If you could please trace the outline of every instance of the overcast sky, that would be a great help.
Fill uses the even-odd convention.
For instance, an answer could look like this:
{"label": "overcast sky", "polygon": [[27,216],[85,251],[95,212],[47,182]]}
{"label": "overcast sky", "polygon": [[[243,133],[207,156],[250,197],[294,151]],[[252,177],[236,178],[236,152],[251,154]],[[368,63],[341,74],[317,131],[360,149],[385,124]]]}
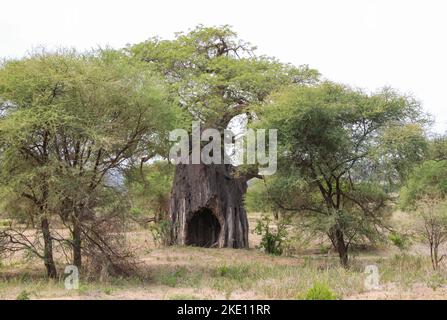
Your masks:
{"label": "overcast sky", "polygon": [[108,45],[118,48],[130,43],[137,43],[155,35],[172,38],[174,32],[187,30],[201,23],[210,26],[227,24],[232,25],[242,38],[257,46],[260,52],[294,64],[307,64],[318,69],[326,78],[370,90],[389,85],[405,93],[411,93],[422,102],[426,110],[435,116],[436,123],[435,130],[443,133],[447,128],[446,96],[447,54],[447,0],[412,0],[297,0],[293,1],[277,0],[272,1],[228,0],[221,1],[201,0],[120,1],[78,0],[2,0],[0,7],[0,57],[20,57],[33,48],[43,45],[51,47],[74,47],[81,50]]}

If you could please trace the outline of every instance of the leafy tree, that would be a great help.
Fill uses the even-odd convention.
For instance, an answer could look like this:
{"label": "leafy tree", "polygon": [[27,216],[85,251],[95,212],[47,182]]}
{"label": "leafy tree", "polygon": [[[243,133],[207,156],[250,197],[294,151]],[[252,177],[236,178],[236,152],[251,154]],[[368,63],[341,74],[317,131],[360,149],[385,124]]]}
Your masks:
{"label": "leafy tree", "polygon": [[229,121],[234,117],[248,111],[249,105],[262,101],[273,91],[283,84],[297,83],[304,84],[315,83],[318,79],[319,75],[317,71],[306,66],[295,67],[291,65],[280,63],[272,58],[255,56],[256,47],[238,38],[236,33],[229,26],[215,27],[205,27],[200,25],[187,33],[177,33],[175,40],[163,40],[157,37],[152,38],[142,43],[131,46],[127,49],[134,57],[147,62],[165,75],[166,82],[170,84],[171,91],[179,100],[180,105],[189,111],[193,118],[201,121],[204,127],[220,129],[225,129]]}
{"label": "leafy tree", "polygon": [[418,201],[428,196],[434,198],[442,199],[447,196],[447,160],[436,161],[434,160],[428,160],[416,168],[401,191],[400,198],[400,204],[405,208],[411,208],[416,205]]}
{"label": "leafy tree", "polygon": [[[164,75],[172,96],[178,101],[183,110],[187,110],[192,119],[200,122],[202,129],[212,128],[220,130],[225,129],[234,117],[244,115],[243,119],[251,119],[252,115],[251,109],[254,104],[261,103],[274,91],[284,85],[292,84],[309,85],[317,82],[319,75],[317,71],[304,66],[297,67],[280,63],[274,59],[256,55],[255,47],[237,37],[236,33],[227,26],[217,27],[198,27],[186,33],[178,33],[173,41],[156,38],[126,48],[130,55],[151,65]],[[171,205],[173,243],[187,243],[187,233],[179,230],[188,230],[188,226],[183,226],[184,221],[192,221],[189,217],[200,208],[204,208],[214,202],[220,205],[213,207],[213,213],[222,224],[219,231],[225,236],[219,245],[239,248],[248,247],[248,224],[243,201],[247,180],[256,175],[251,172],[235,175],[235,168],[231,165],[220,164],[204,165],[200,172],[187,165],[177,165],[174,179]],[[225,223],[226,218],[233,215],[237,217],[233,222]],[[197,197],[197,192],[204,193]],[[182,203],[186,199],[186,206]]]}
{"label": "leafy tree", "polygon": [[[329,83],[324,83],[315,87],[289,87],[271,97],[272,103],[259,109],[260,120],[256,127],[278,129],[279,151],[278,167],[279,171],[272,184],[268,184],[272,201],[284,210],[299,212],[306,218],[305,226],[312,230],[326,234],[338,253],[342,265],[348,266],[348,251],[352,243],[366,239],[373,241],[380,235],[380,229],[384,227],[390,188],[387,183],[390,171],[398,171],[403,167],[402,163],[412,163],[415,154],[406,150],[417,150],[417,154],[423,154],[419,139],[400,139],[410,144],[398,147],[394,144],[384,145],[388,134],[398,128],[423,124],[419,104],[410,98],[402,96],[389,89],[373,94],[369,94],[340,85]],[[412,129],[412,136],[423,131]]]}
{"label": "leafy tree", "polygon": [[409,210],[414,213],[416,218],[415,231],[429,246],[432,265],[436,271],[445,255],[439,253],[440,246],[447,242],[447,164],[447,160],[442,160],[438,161],[430,160],[425,162],[420,166],[416,168],[401,191],[400,198],[400,204],[403,209]]}
{"label": "leafy tree", "polygon": [[425,120],[421,123],[411,123],[400,126],[393,126],[384,130],[383,134],[380,140],[379,155],[386,155],[387,159],[383,162],[386,167],[383,172],[387,175],[386,178],[389,185],[392,190],[397,190],[400,183],[408,178],[414,167],[423,162],[430,155],[430,145],[429,141],[425,135],[423,123]]}
{"label": "leafy tree", "polygon": [[173,177],[174,173],[174,169],[173,165],[166,161],[157,161],[152,164],[132,168],[126,172],[126,186],[132,205],[132,211],[135,216],[150,216],[156,222],[167,219],[167,215],[169,210],[169,200]]}
{"label": "leafy tree", "polygon": [[427,160],[433,160],[438,161],[447,160],[447,137],[444,135],[435,135],[429,142],[428,154],[427,155]]}
{"label": "leafy tree", "polygon": [[118,189],[120,181],[114,177],[124,166],[159,153],[166,152],[168,131],[173,127],[180,111],[169,103],[163,84],[152,69],[146,64],[131,60],[121,53],[110,50],[102,50],[81,55],[75,52],[40,53],[21,60],[5,61],[0,70],[0,95],[3,114],[0,123],[1,174],[4,189],[32,205],[34,219],[38,220],[45,244],[43,256],[49,277],[56,277],[52,246],[56,237],[51,231],[51,221],[57,217],[70,228],[72,237],[68,242],[73,248],[73,263],[81,268],[82,239],[94,239],[89,235],[96,210],[108,189]]}
{"label": "leafy tree", "polygon": [[274,212],[275,218],[277,217],[278,207],[273,204],[269,199],[269,194],[268,196],[267,190],[262,180],[251,180],[247,192],[245,196],[245,204],[249,212],[258,212],[267,213]]}

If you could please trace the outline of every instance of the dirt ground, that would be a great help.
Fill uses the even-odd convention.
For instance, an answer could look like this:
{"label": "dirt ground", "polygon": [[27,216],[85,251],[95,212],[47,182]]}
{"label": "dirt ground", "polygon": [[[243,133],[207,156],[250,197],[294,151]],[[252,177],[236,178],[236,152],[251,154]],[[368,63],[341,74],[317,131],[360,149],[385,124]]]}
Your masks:
{"label": "dirt ground", "polygon": [[[356,253],[353,257],[353,266],[349,271],[339,267],[337,257],[319,248],[307,249],[305,254],[297,254],[289,256],[274,256],[266,254],[255,248],[260,242],[259,236],[250,233],[250,250],[227,249],[212,249],[192,247],[157,247],[148,229],[133,230],[127,234],[127,242],[131,243],[141,271],[140,276],[132,278],[108,278],[92,281],[83,281],[82,276],[78,290],[66,290],[64,284],[63,265],[60,266],[61,278],[58,282],[45,279],[41,261],[34,259],[25,261],[9,260],[0,265],[0,299],[207,299],[302,299],[311,287],[316,283],[324,283],[335,293],[338,299],[447,299],[447,285],[445,273],[434,273],[426,257],[421,258],[410,253],[400,253],[397,249],[385,247],[378,250]],[[379,288],[368,290],[365,286],[364,266],[372,264],[377,265],[380,271],[380,283]],[[251,226],[254,227],[257,217],[250,217]],[[416,245],[414,250],[422,251],[421,246]]]}

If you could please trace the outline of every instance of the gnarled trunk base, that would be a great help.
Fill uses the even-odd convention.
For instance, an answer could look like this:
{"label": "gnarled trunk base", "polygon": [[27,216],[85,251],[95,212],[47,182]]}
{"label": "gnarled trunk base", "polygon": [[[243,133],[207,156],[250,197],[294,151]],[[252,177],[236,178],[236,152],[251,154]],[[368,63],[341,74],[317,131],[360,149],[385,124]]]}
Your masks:
{"label": "gnarled trunk base", "polygon": [[213,165],[195,164],[185,165],[177,165],[175,174],[170,204],[171,235],[170,244],[213,247],[248,248],[248,222],[246,212],[243,205],[243,196],[248,188],[245,178],[232,177],[232,167],[228,165]]}

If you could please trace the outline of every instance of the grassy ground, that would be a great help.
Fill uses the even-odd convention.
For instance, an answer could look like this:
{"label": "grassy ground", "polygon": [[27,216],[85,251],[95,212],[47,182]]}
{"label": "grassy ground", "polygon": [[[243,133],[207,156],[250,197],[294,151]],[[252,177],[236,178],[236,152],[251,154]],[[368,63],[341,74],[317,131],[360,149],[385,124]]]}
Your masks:
{"label": "grassy ground", "polygon": [[[341,268],[336,257],[316,248],[298,256],[278,257],[267,255],[257,250],[210,249],[191,247],[179,247],[159,248],[155,247],[147,230],[139,230],[129,233],[128,241],[139,245],[135,248],[144,277],[122,278],[109,278],[91,282],[81,282],[79,290],[64,290],[64,280],[50,281],[44,278],[40,261],[34,260],[16,262],[6,261],[0,268],[0,299],[246,299],[300,299],[308,297],[309,289],[316,285],[326,287],[339,299],[440,299],[447,298],[447,274],[443,272],[432,272],[428,257],[409,253],[403,253],[391,248],[354,254],[349,271]],[[375,290],[366,290],[364,283],[367,276],[364,271],[366,265],[377,265],[380,277],[380,287]],[[250,240],[253,249],[260,238],[253,235]]]}

